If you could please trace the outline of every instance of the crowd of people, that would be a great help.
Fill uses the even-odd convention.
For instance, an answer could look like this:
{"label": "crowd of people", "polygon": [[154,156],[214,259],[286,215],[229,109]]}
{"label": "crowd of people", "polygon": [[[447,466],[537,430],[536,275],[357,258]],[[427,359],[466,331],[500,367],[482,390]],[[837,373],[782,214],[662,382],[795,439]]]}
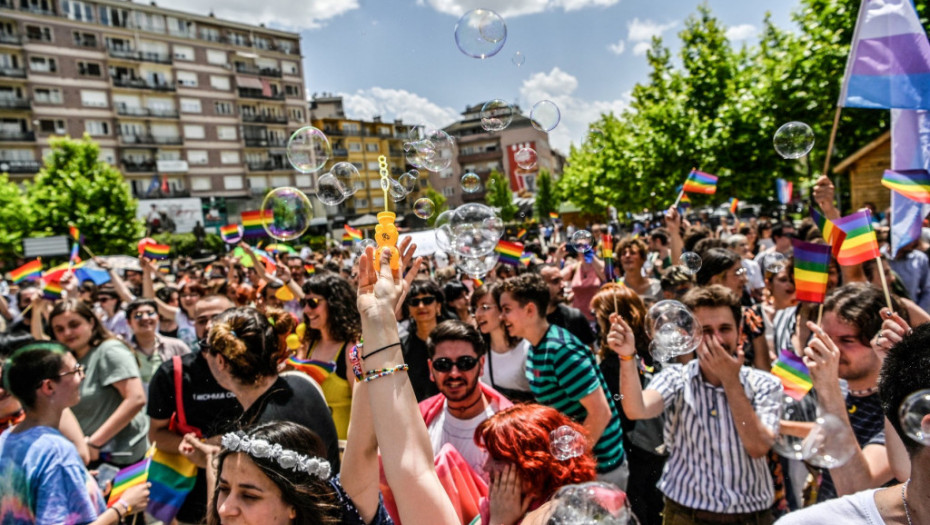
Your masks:
{"label": "crowd of people", "polygon": [[[625,235],[622,225],[585,225],[599,243],[587,254],[573,248],[564,224],[525,241],[530,264],[500,265],[479,280],[433,256],[417,257],[409,237],[400,239],[401,270],[393,271],[379,252],[336,247],[323,251],[279,254],[272,263],[242,244],[242,255],[198,263],[176,261],[167,274],[143,256],[133,268],[107,268],[109,281],[99,286],[66,274],[62,299],[46,300],[37,283],[21,282],[0,298],[0,429],[0,524],[156,523],[146,511],[151,489],[147,483],[132,485],[107,506],[107,472],[136,464],[155,448],[196,464],[197,479],[172,521],[182,524],[553,524],[564,487],[598,481],[611,488],[640,524],[930,523],[930,451],[903,430],[897,411],[908,394],[930,387],[930,263],[919,241],[880,261],[893,293],[887,304],[876,260],[856,267],[831,264],[824,305],[796,301],[791,241],[825,242],[813,221],[755,217],[737,221],[688,220],[672,207],[660,219]],[[777,442],[806,436],[814,423],[786,420],[784,384],[770,370],[784,352],[802,358],[814,388],[803,400],[814,413],[836,417],[835,442],[847,443],[846,460],[824,469],[780,452]],[[701,325],[697,350],[668,360],[655,353],[647,312],[661,300],[679,300]],[[829,180],[822,178],[813,193],[826,216],[838,217]],[[681,258],[698,255],[700,268]],[[605,260],[603,243],[616,247]]]}

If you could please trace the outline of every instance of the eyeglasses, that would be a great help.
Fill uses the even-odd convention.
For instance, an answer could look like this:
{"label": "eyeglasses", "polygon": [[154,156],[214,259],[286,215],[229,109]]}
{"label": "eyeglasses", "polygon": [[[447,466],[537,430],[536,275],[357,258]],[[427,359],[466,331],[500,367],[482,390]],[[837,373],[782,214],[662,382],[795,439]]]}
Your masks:
{"label": "eyeglasses", "polygon": [[301,306],[307,308],[311,309],[315,309],[321,304],[322,300],[310,297],[306,297],[300,301]]}
{"label": "eyeglasses", "polygon": [[412,307],[421,306],[419,305],[428,306],[433,304],[436,302],[436,298],[432,296],[425,297],[421,297],[408,299],[407,304]]}
{"label": "eyeglasses", "polygon": [[139,320],[146,318],[152,318],[158,316],[157,312],[153,311],[143,311],[139,312],[135,312],[132,319]]}
{"label": "eyeglasses", "polygon": [[79,378],[83,379],[85,376],[85,369],[83,365],[77,364],[74,369],[69,371],[58,374],[58,377],[64,377],[73,374],[77,374]]}
{"label": "eyeglasses", "polygon": [[98,300],[98,301],[102,303],[110,301],[114,301],[117,299],[116,298],[108,296],[100,296]]}
{"label": "eyeglasses", "polygon": [[472,370],[478,364],[478,359],[471,356],[462,356],[453,362],[450,358],[440,358],[432,361],[432,366],[435,371],[443,373],[451,372],[453,366],[457,367],[460,372],[466,372]]}

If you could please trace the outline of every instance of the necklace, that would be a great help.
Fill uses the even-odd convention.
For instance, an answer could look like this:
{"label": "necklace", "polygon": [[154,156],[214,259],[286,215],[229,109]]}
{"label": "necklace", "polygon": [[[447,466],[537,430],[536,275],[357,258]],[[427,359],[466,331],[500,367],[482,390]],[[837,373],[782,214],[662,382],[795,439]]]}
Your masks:
{"label": "necklace", "polygon": [[467,406],[463,407],[456,407],[448,406],[449,411],[454,411],[463,412],[475,406],[484,399],[483,392],[474,402]]}
{"label": "necklace", "polygon": [[913,525],[913,524],[906,496],[907,487],[908,487],[911,480],[909,478],[902,486],[901,494],[907,521],[908,525]]}
{"label": "necklace", "polygon": [[879,387],[877,385],[867,389],[861,390],[854,390],[850,389],[849,394],[855,397],[866,397],[874,394],[879,391]]}

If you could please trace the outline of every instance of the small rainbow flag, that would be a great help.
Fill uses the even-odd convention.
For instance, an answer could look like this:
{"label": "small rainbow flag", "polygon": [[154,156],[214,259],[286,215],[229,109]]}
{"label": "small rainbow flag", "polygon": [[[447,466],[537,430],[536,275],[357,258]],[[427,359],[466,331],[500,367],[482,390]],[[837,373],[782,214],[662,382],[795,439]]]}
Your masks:
{"label": "small rainbow flag", "polygon": [[810,213],[814,222],[820,230],[824,239],[831,245],[834,258],[837,258],[843,243],[846,237],[846,233],[835,225],[834,223],[818,212],[812,204],[810,209]]}
{"label": "small rainbow flag", "polygon": [[82,242],[82,238],[81,236],[78,228],[70,224],[69,229],[69,234],[74,242]]}
{"label": "small rainbow flag", "polygon": [[314,265],[310,264],[304,264],[304,268],[307,274],[308,275],[312,275],[316,273],[316,270]]}
{"label": "small rainbow flag", "polygon": [[483,286],[484,282],[482,279],[476,277],[472,279],[475,286],[476,287],[478,287]]}
{"label": "small rainbow flag", "polygon": [[739,201],[735,197],[731,197],[729,200],[729,212],[734,215],[737,213]]}
{"label": "small rainbow flag", "polygon": [[772,374],[778,377],[782,381],[784,392],[795,400],[801,400],[811,389],[813,385],[808,369],[802,359],[789,350],[783,349],[779,351],[779,356],[772,368]]}
{"label": "small rainbow flag", "polygon": [[241,227],[236,224],[229,224],[219,228],[220,235],[224,242],[228,244],[235,244],[242,240],[243,234]]}
{"label": "small rainbow flag", "polygon": [[149,243],[144,247],[143,256],[153,260],[160,260],[167,259],[171,248],[167,245]]}
{"label": "small rainbow flag", "polygon": [[549,217],[551,220],[555,220],[559,218],[559,214],[556,212],[553,211],[549,212]]}
{"label": "small rainbow flag", "polygon": [[110,507],[116,503],[127,489],[147,482],[149,465],[151,460],[147,453],[147,457],[137,463],[121,469],[115,476],[106,507]]}
{"label": "small rainbow flag", "polygon": [[706,173],[696,170],[692,170],[689,174],[683,186],[683,192],[690,193],[713,194],[716,192],[717,176]]}
{"label": "small rainbow flag", "polygon": [[794,248],[794,276],[797,300],[801,301],[822,304],[825,299],[829,274],[830,246],[825,244],[815,244],[793,239],[792,243]]}
{"label": "small rainbow flag", "polygon": [[691,201],[690,197],[686,194],[683,194],[683,195],[679,202],[679,207],[681,210],[685,210],[691,207]]}
{"label": "small rainbow flag", "polygon": [[930,203],[930,172],[924,169],[914,169],[910,170],[885,170],[882,180],[882,185],[901,194],[914,201],[926,204]]}
{"label": "small rainbow flag", "polygon": [[197,467],[183,455],[163,451],[159,449],[154,449],[148,471],[148,481],[151,485],[147,509],[148,513],[165,523],[170,523],[175,517],[188,494],[194,487],[197,477]]}
{"label": "small rainbow flag", "polygon": [[499,254],[499,262],[513,266],[518,266],[524,251],[524,244],[517,242],[513,242],[504,240],[500,240],[495,248],[495,252]]}
{"label": "small rainbow flag", "polygon": [[518,240],[523,240],[523,239],[527,234],[527,230],[526,228],[522,228],[518,231],[516,236]]}
{"label": "small rainbow flag", "polygon": [[62,298],[62,288],[59,282],[45,281],[43,284],[42,292],[43,298],[50,300],[57,300]]}
{"label": "small rainbow flag", "polygon": [[791,200],[793,192],[793,183],[781,178],[776,178],[776,190],[778,199],[781,204],[788,204]]}
{"label": "small rainbow flag", "polygon": [[344,226],[345,234],[349,236],[351,240],[356,242],[361,241],[364,237],[363,232],[360,230],[347,225]]}
{"label": "small rainbow flag", "polygon": [[534,253],[530,252],[525,252],[520,256],[520,261],[523,265],[528,267],[532,262]]}
{"label": "small rainbow flag", "polygon": [[38,280],[42,277],[42,266],[40,261],[36,259],[25,264],[14,270],[9,273],[13,282],[17,284],[25,280],[29,280],[33,281]]}
{"label": "small rainbow flag", "polygon": [[257,210],[245,211],[241,213],[241,223],[243,227],[243,238],[263,237],[266,233],[264,228],[263,223],[272,221],[274,213],[270,210],[266,210],[263,215],[262,211]]}
{"label": "small rainbow flag", "polygon": [[841,229],[847,234],[837,257],[838,264],[845,265],[856,265],[868,260],[880,257],[880,253],[876,235],[872,227],[870,214],[868,210],[862,210],[842,218],[834,222],[835,226]]}

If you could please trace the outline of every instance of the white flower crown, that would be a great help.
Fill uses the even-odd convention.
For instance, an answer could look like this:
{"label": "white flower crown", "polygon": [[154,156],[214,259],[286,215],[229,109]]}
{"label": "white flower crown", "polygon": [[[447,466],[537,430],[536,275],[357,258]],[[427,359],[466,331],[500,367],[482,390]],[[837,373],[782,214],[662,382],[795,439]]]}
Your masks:
{"label": "white flower crown", "polygon": [[263,439],[252,439],[241,433],[228,433],[223,436],[221,443],[223,448],[235,452],[244,452],[256,458],[273,458],[283,468],[307,473],[325,480],[329,479],[331,474],[331,466],[327,460],[316,457],[310,457],[282,447],[278,444],[272,444]]}

